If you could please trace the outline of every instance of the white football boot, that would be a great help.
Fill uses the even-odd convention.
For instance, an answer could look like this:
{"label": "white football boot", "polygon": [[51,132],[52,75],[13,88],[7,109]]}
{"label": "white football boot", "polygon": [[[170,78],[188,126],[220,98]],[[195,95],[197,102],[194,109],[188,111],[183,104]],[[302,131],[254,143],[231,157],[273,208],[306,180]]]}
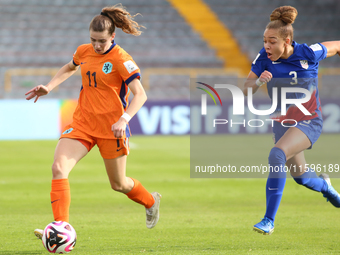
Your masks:
{"label": "white football boot", "polygon": [[146,224],[147,228],[151,229],[152,228],[156,225],[159,219],[159,210],[161,195],[157,192],[153,192],[151,193],[154,198],[155,202],[151,208],[146,208]]}
{"label": "white football boot", "polygon": [[43,230],[41,229],[35,229],[34,232],[35,236],[40,239],[42,239],[43,234]]}

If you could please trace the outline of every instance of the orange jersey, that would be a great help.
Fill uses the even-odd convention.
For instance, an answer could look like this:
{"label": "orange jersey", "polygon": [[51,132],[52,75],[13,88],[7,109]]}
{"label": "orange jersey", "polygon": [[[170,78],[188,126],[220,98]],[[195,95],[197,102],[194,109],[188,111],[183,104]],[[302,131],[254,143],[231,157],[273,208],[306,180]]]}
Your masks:
{"label": "orange jersey", "polygon": [[[73,57],[73,63],[81,68],[82,84],[81,90],[77,106],[73,116],[73,126],[92,136],[100,138],[115,139],[111,128],[113,124],[117,122],[128,106],[128,84],[136,78],[140,78],[140,70],[130,55],[119,46],[113,42],[111,47],[105,54],[99,54],[95,52],[91,44],[86,44],[79,46]],[[129,126],[127,124],[126,137],[130,136]]]}

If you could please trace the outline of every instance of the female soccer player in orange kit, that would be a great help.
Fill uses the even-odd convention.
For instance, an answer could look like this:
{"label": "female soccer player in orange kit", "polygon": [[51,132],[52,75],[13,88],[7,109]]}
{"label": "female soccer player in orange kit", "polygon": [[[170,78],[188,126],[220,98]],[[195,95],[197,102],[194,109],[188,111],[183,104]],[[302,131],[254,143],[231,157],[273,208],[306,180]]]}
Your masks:
{"label": "female soccer player in orange kit", "polygon": [[[35,87],[26,93],[28,100],[35,98],[35,102],[42,96],[46,95],[53,89],[75,73],[81,65],[82,86],[77,106],[73,116],[73,122],[65,128],[56,147],[52,169],[53,175],[51,193],[51,203],[55,221],[64,221],[69,222],[70,190],[68,175],[77,162],[81,159],[97,144],[104,161],[107,173],[112,189],[125,194],[132,200],[146,207],[146,224],[148,228],[152,228],[157,224],[159,217],[159,207],[161,195],[157,192],[149,193],[138,180],[126,176],[126,162],[129,151],[129,143],[130,129],[128,123],[145,102],[147,98],[144,90],[140,82],[140,70],[129,54],[114,42],[116,27],[120,28],[126,33],[137,36],[141,34],[140,26],[126,10],[120,5],[103,8],[101,14],[94,17],[90,24],[89,30],[91,43],[79,46],[73,56],[72,60],[60,69],[53,79],[46,86],[40,85]],[[134,97],[128,105],[128,92],[129,88]],[[34,232],[40,239],[42,235],[42,230],[38,229]]]}

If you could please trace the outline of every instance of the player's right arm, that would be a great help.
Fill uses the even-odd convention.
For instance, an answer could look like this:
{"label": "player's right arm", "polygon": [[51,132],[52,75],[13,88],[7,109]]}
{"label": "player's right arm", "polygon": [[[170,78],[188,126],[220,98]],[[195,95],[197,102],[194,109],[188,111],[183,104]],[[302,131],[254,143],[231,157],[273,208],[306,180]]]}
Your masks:
{"label": "player's right arm", "polygon": [[248,96],[248,88],[252,87],[252,93],[254,94],[259,88],[261,86],[269,82],[272,78],[272,74],[268,71],[267,70],[268,59],[267,54],[264,48],[262,48],[252,63],[251,70],[244,85],[243,92],[245,96]]}
{"label": "player's right arm", "polygon": [[244,87],[243,92],[246,97],[248,94],[248,88],[251,87],[252,89],[253,95],[258,90],[260,86],[264,84],[269,82],[272,78],[272,74],[268,71],[266,70],[261,73],[260,77],[259,77],[252,71],[249,73],[246,81]]}
{"label": "player's right arm", "polygon": [[71,61],[62,67],[47,85],[39,85],[28,91],[25,95],[29,95],[25,98],[28,100],[35,98],[34,104],[40,97],[46,95],[52,90],[71,76],[78,70],[79,66],[74,65],[74,63],[72,59]]}

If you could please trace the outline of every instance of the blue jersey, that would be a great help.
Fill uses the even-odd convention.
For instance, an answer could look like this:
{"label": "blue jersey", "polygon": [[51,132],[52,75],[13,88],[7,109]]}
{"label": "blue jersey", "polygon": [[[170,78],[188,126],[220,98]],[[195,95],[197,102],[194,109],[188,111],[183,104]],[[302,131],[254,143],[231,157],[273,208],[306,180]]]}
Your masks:
{"label": "blue jersey", "polygon": [[[318,43],[310,46],[303,44],[299,44],[293,41],[294,53],[287,59],[279,59],[276,61],[271,61],[267,56],[265,49],[263,47],[253,62],[251,70],[259,77],[263,71],[268,70],[273,76],[272,80],[267,84],[267,88],[269,96],[273,101],[273,89],[274,87],[278,88],[277,108],[271,117],[279,121],[286,119],[292,119],[298,122],[300,121],[312,119],[317,117],[322,118],[321,113],[321,108],[318,89],[318,71],[319,61],[326,58],[327,54],[327,48],[323,45]],[[302,105],[312,114],[310,115],[305,115],[299,108],[294,105],[286,105],[286,116],[281,116],[281,87],[295,87],[307,89],[311,94],[311,99]],[[294,99],[306,97],[304,93],[287,93],[285,98],[292,98]]]}

